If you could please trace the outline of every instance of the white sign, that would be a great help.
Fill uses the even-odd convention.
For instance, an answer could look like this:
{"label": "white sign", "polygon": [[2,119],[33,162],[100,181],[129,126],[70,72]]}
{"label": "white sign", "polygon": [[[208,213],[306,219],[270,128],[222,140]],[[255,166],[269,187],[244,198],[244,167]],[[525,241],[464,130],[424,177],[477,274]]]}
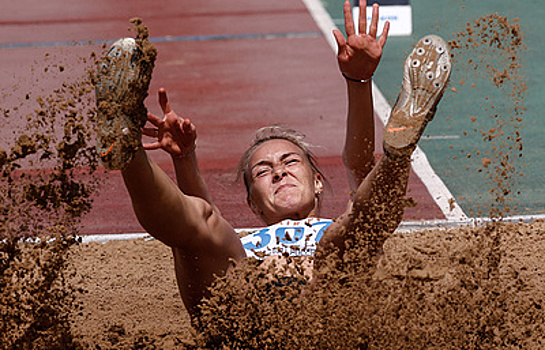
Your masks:
{"label": "white sign", "polygon": [[[381,35],[385,21],[389,21],[390,25],[389,36],[407,36],[412,34],[412,11],[410,5],[381,5],[379,12],[379,19],[377,36]],[[372,6],[367,6],[366,10],[368,27],[370,25],[372,14]],[[353,7],[353,16],[355,23],[359,17],[359,7]],[[356,26],[356,31],[359,28]]]}

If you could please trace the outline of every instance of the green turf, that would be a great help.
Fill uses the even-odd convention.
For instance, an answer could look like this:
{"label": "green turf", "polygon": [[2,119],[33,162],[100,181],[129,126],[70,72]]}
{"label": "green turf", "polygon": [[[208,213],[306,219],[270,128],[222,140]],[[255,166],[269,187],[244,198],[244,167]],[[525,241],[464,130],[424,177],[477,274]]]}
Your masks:
{"label": "green turf", "polygon": [[[545,214],[545,165],[542,161],[542,153],[545,149],[545,138],[541,134],[545,128],[545,118],[540,117],[541,111],[545,110],[544,79],[545,46],[541,40],[541,33],[545,32],[545,6],[538,0],[511,1],[485,0],[476,1],[444,0],[413,0],[412,4],[413,20],[413,36],[389,38],[383,58],[374,80],[390,103],[394,102],[400,87],[404,59],[418,39],[427,34],[438,34],[448,41],[456,39],[456,33],[462,32],[468,23],[484,15],[496,14],[507,18],[511,24],[518,17],[526,50],[518,56],[522,65],[518,79],[506,82],[503,88],[498,88],[488,80],[489,75],[483,62],[476,71],[466,64],[470,58],[477,59],[482,58],[482,52],[453,50],[456,55],[450,86],[439,106],[435,119],[427,129],[425,135],[431,138],[421,140],[420,145],[427,155],[433,168],[446,184],[466,213],[471,216],[488,216],[491,207],[501,207],[491,194],[492,189],[500,187],[512,190],[506,198],[511,199],[509,215]],[[513,87],[522,82],[529,88],[518,103],[526,109],[522,115],[523,123],[509,123],[509,119],[514,115],[513,102],[507,98]],[[342,23],[342,0],[329,0],[322,2],[336,23]],[[499,121],[503,121],[503,136],[490,141],[485,141],[479,130],[489,130]],[[519,127],[521,131],[523,146],[522,158],[518,158],[517,152],[509,149],[514,143],[506,138]],[[488,47],[486,60],[494,64],[499,56]],[[499,163],[507,150],[510,154],[507,168]],[[492,163],[485,169],[482,165],[482,158],[492,159]],[[507,177],[501,173],[507,169],[507,173],[524,175],[514,175],[502,182],[497,180]],[[437,139],[436,136],[449,136],[445,139]],[[453,86],[458,92],[450,91]]]}

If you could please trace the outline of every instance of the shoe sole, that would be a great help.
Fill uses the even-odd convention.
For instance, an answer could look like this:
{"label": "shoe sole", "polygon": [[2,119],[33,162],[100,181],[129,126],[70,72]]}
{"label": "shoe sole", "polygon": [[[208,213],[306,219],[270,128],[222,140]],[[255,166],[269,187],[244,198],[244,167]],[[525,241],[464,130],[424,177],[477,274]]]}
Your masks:
{"label": "shoe sole", "polygon": [[142,103],[147,95],[147,89],[151,75],[151,68],[143,66],[142,61],[143,54],[134,38],[124,38],[114,42],[100,64],[95,87],[95,92],[97,100],[98,114],[97,151],[103,165],[107,168],[113,170],[121,169],[131,160],[134,153],[140,146],[141,128],[146,122],[147,111]]}
{"label": "shoe sole", "polygon": [[447,43],[441,38],[435,35],[428,35],[419,40],[405,62],[403,85],[384,131],[384,148],[386,153],[395,156],[410,156],[414,150],[427,124],[433,117],[437,106],[444,92],[450,76],[451,70],[450,54]]}

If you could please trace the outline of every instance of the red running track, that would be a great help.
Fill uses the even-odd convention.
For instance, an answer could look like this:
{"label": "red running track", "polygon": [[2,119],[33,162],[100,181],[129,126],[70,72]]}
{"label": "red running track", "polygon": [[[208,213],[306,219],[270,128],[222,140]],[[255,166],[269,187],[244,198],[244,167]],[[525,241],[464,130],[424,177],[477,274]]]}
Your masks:
{"label": "red running track", "polygon": [[[335,56],[302,2],[291,0],[264,1],[231,0],[227,9],[224,1],[213,0],[159,1],[126,0],[114,1],[98,0],[91,2],[60,0],[36,1],[25,0],[5,3],[0,18],[0,56],[3,68],[0,77],[3,91],[11,89],[11,84],[31,83],[28,67],[55,46],[60,46],[68,57],[82,51],[66,44],[71,41],[111,40],[128,35],[129,18],[142,17],[158,50],[159,55],[146,105],[152,113],[160,113],[155,94],[159,86],[167,89],[174,109],[181,115],[191,118],[198,128],[198,154],[202,170],[215,201],[225,217],[236,227],[260,226],[260,222],[247,207],[243,185],[233,183],[238,159],[251,140],[255,129],[270,124],[287,125],[305,133],[309,142],[318,146],[315,150],[321,165],[332,186],[332,191],[326,194],[322,216],[335,217],[343,211],[348,199],[348,185],[340,157],[345,127],[346,103],[345,84],[337,69]],[[119,173],[111,172],[103,175],[103,188],[96,196],[92,212],[84,218],[82,234],[143,232],[136,219]],[[444,219],[443,215],[417,176],[412,172],[408,192],[419,204],[406,210],[405,220]],[[168,156],[156,150],[151,156],[172,176],[173,169]],[[1,138],[10,137],[7,128],[0,132]],[[380,131],[376,142],[380,151]],[[96,44],[87,50],[99,50]]]}

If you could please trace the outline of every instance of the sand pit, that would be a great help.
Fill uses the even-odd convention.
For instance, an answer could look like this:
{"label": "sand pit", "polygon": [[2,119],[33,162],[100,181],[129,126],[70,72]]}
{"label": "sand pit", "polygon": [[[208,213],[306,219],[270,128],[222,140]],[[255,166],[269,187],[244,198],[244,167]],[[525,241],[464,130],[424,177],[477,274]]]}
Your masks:
{"label": "sand pit", "polygon": [[[545,341],[545,311],[542,306],[545,298],[545,222],[530,224],[508,224],[476,229],[466,228],[397,234],[386,241],[383,255],[370,279],[359,277],[347,281],[311,312],[298,310],[307,318],[307,323],[290,324],[298,317],[279,318],[264,312],[259,320],[255,319],[260,305],[240,305],[248,313],[236,323],[226,316],[224,328],[231,328],[231,335],[252,334],[250,319],[256,331],[263,331],[265,326],[277,331],[266,335],[255,333],[253,338],[240,339],[232,338],[225,348],[257,348],[275,348],[273,344],[284,344],[282,348],[337,349],[419,349],[426,348],[449,349],[541,349]],[[195,342],[188,316],[180,300],[175,281],[171,251],[158,241],[133,240],[102,243],[79,244],[71,249],[71,259],[76,272],[69,281],[84,291],[76,296],[76,310],[70,316],[74,337],[84,347],[95,348],[132,349],[141,348],[190,349]],[[299,306],[286,303],[285,308],[297,310]],[[246,295],[240,300],[252,300],[252,296]],[[263,310],[270,310],[270,305],[262,304]],[[247,327],[243,333],[238,327]],[[318,317],[310,317],[314,311]],[[280,305],[276,311],[283,312]]]}
{"label": "sand pit", "polygon": [[183,348],[183,341],[191,338],[189,317],[181,301],[174,274],[172,253],[168,247],[157,241],[131,240],[129,241],[113,241],[106,243],[93,243],[76,245],[71,252],[71,260],[74,264],[75,274],[70,278],[73,284],[83,288],[84,292],[77,297],[76,310],[71,316],[72,327],[76,335],[86,347],[93,347],[97,344],[104,348],[116,347],[130,349],[138,342],[145,342],[147,338],[158,348]]}
{"label": "sand pit", "polygon": [[[296,299],[274,299],[278,291],[252,290],[252,284],[238,284],[238,288],[228,293],[219,294],[220,299],[238,294],[238,307],[229,309],[226,305],[217,309],[205,334],[197,338],[179,296],[174,276],[172,256],[169,248],[155,240],[111,241],[107,243],[76,244],[70,247],[66,283],[76,288],[71,293],[75,299],[67,315],[70,341],[64,341],[62,348],[107,349],[194,349],[213,338],[215,342],[202,348],[222,348],[387,349],[461,349],[542,349],[545,341],[545,313],[543,306],[545,295],[545,222],[529,224],[504,224],[474,229],[466,228],[397,234],[386,241],[383,254],[369,273],[350,277],[340,275],[334,281],[337,287],[318,297],[320,303],[311,297],[312,304],[302,303]],[[60,329],[43,327],[41,339],[22,348],[57,348]],[[217,332],[227,330],[220,338]]]}

